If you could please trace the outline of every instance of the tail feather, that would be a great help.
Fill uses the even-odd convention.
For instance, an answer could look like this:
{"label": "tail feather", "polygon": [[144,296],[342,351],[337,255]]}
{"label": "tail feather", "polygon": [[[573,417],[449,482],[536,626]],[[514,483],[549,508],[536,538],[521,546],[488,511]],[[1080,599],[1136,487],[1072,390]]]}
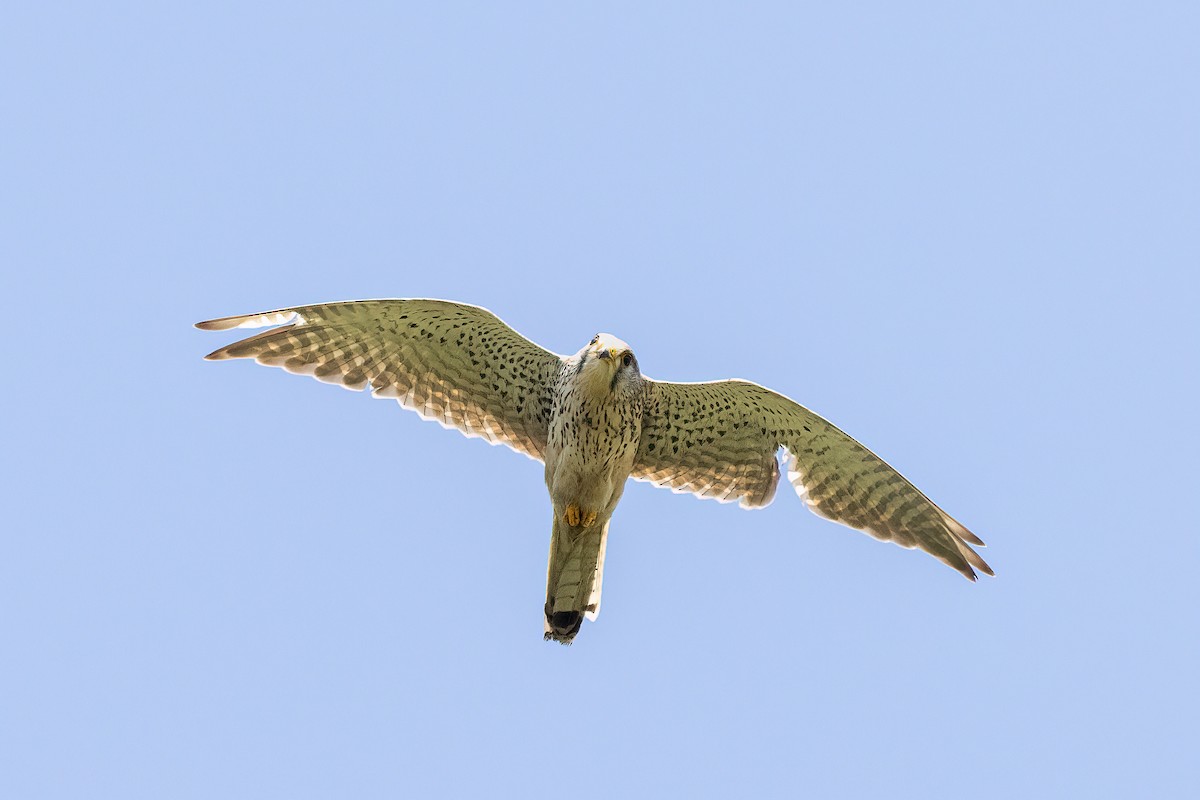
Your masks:
{"label": "tail feather", "polygon": [[608,523],[605,523],[601,532],[599,550],[595,572],[595,576],[584,612],[585,619],[594,622],[599,615],[604,565],[608,530]]}
{"label": "tail feather", "polygon": [[553,526],[548,566],[545,614],[544,639],[570,644],[579,630],[584,618],[594,620],[599,613],[604,559],[609,523],[597,524],[587,528],[571,527],[556,514]]}

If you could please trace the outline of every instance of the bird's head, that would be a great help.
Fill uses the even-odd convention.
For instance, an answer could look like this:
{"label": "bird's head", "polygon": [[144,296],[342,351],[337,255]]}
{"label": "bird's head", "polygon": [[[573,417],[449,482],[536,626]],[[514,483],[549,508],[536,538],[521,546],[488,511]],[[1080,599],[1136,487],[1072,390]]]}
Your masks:
{"label": "bird's head", "polygon": [[598,395],[609,394],[615,391],[635,389],[640,386],[642,380],[638,366],[637,360],[629,346],[623,341],[610,334],[600,333],[595,336],[579,354],[579,372],[590,392]]}

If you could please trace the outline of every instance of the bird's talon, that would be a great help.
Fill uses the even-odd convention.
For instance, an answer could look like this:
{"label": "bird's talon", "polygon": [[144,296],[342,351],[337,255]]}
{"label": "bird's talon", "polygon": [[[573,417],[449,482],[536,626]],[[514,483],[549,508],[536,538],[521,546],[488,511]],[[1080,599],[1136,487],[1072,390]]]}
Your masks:
{"label": "bird's talon", "polygon": [[574,527],[580,525],[581,515],[580,508],[574,504],[568,504],[563,517],[568,525]]}
{"label": "bird's talon", "polygon": [[595,521],[597,516],[597,512],[593,511],[588,511],[584,516],[582,520],[582,526],[586,528],[591,526]]}

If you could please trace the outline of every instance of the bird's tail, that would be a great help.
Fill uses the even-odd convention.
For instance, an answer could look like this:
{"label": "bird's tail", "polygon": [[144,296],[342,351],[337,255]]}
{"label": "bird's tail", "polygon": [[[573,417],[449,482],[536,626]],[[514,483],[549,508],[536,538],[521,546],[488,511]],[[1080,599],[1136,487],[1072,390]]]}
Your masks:
{"label": "bird's tail", "polygon": [[557,513],[554,519],[548,564],[547,597],[545,608],[545,639],[570,644],[578,632],[584,617],[593,621],[599,612],[606,543],[610,521],[586,527],[570,526]]}

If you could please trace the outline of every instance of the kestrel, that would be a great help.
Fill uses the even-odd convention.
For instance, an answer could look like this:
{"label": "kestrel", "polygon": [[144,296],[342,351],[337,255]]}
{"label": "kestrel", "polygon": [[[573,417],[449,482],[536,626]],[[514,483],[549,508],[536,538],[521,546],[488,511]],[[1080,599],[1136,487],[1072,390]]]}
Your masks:
{"label": "kestrel", "polygon": [[629,345],[609,334],[598,334],[574,356],[560,356],[532,343],[482,307],[430,299],[394,299],[320,304],[198,322],[204,331],[279,326],[214,351],[207,359],[247,358],[359,391],[369,387],[374,397],[391,398],[425,418],[542,460],[553,511],[544,620],[544,638],[570,644],[585,618],[593,621],[599,612],[605,552],[611,517],[629,478],[753,509],[771,503],[783,465],[800,498],[818,515],[904,547],[924,549],[974,582],[977,570],[995,574],[971,546],[984,543],[868,449],[818,415],[780,394],[742,379],[690,384],[655,381],[644,376]]}

